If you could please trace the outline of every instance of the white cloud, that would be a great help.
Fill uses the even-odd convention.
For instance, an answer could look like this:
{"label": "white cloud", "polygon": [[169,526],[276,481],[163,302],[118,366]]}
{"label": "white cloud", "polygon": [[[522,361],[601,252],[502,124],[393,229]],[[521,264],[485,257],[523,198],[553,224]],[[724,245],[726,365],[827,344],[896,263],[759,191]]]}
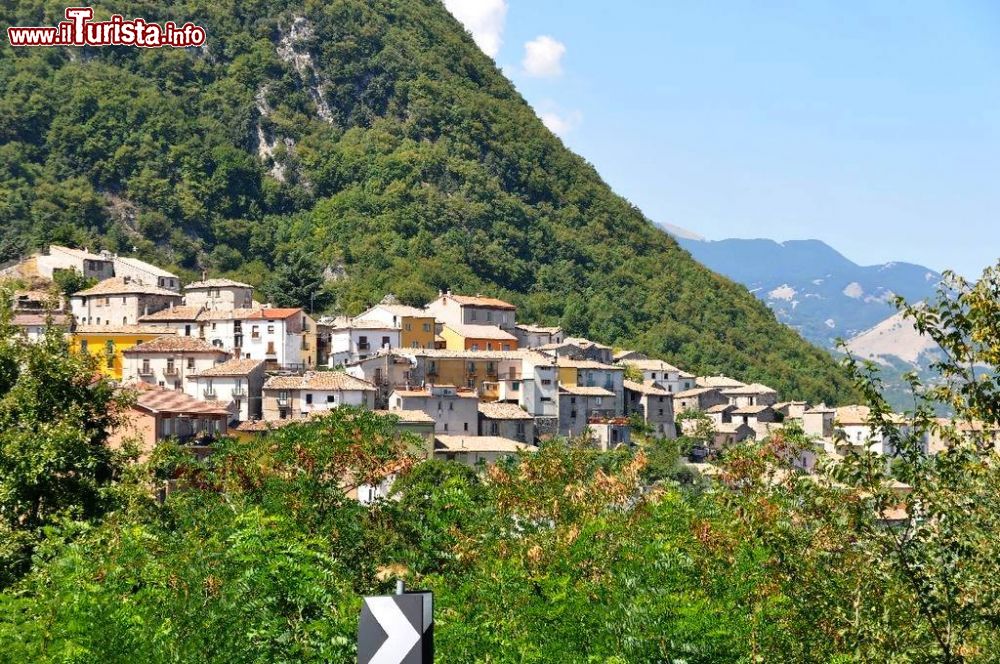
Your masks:
{"label": "white cloud", "polygon": [[469,30],[478,46],[488,55],[495,58],[500,49],[508,6],[506,0],[444,0],[447,9]]}
{"label": "white cloud", "polygon": [[583,114],[579,111],[573,111],[566,113],[562,113],[550,110],[541,112],[540,117],[543,123],[548,128],[554,133],[563,137],[579,127],[583,120]]}
{"label": "white cloud", "polygon": [[566,51],[565,45],[550,36],[542,35],[524,44],[525,52],[522,64],[526,73],[531,76],[538,77],[555,77],[562,74],[562,65],[561,61]]}

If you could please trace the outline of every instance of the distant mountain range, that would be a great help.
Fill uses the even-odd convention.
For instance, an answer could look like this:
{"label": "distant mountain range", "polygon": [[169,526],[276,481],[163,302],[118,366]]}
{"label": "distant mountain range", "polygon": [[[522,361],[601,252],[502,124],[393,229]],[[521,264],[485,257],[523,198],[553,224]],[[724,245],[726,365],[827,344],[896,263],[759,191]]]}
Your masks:
{"label": "distant mountain range", "polygon": [[697,260],[711,269],[743,284],[774,311],[779,320],[798,330],[805,338],[825,348],[834,348],[837,338],[850,339],[878,325],[894,314],[893,297],[899,294],[909,301],[921,301],[931,296],[941,277],[940,273],[919,265],[897,262],[873,266],[862,266],[853,262],[822,241],[806,240],[780,242],[764,239],[730,239],[715,241],[692,239],[693,232],[677,233],[668,228],[677,240]]}

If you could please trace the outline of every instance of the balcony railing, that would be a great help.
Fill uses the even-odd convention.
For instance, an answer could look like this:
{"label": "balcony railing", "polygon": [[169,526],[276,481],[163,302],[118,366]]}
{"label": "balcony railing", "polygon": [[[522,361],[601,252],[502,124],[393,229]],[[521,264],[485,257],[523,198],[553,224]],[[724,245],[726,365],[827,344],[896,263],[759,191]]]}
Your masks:
{"label": "balcony railing", "polygon": [[154,372],[151,367],[141,367],[138,372],[140,376],[153,376]]}
{"label": "balcony railing", "polygon": [[231,393],[234,398],[244,398],[248,395],[245,387],[234,387]]}
{"label": "balcony railing", "polygon": [[178,367],[174,366],[166,366],[163,371],[164,374],[170,376],[174,376],[178,375],[179,371]]}
{"label": "balcony railing", "polygon": [[206,399],[213,400],[217,398],[217,393],[214,388],[206,388],[203,392],[203,394]]}

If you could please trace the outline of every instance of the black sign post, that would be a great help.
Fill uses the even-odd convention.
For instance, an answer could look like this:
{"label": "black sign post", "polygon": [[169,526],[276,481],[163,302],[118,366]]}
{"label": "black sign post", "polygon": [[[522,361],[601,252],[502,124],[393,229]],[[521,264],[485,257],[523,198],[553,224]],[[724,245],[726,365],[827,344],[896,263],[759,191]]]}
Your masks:
{"label": "black sign post", "polygon": [[358,664],[433,664],[433,595],[429,592],[406,592],[401,581],[397,581],[397,595],[365,597],[359,620],[358,643]]}

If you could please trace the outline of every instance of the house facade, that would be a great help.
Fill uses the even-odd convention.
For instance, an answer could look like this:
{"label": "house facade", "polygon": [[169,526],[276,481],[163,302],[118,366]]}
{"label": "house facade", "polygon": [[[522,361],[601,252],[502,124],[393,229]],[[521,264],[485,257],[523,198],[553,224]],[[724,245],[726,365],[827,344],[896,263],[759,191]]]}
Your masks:
{"label": "house facade", "polygon": [[228,353],[212,346],[201,339],[171,334],[135,345],[121,352],[124,358],[123,379],[157,386],[170,389],[183,390],[188,377],[210,368],[229,359]]}
{"label": "house facade", "polygon": [[113,278],[115,275],[113,262],[106,256],[91,253],[86,250],[75,249],[57,245],[50,245],[46,253],[34,257],[35,269],[39,276],[52,280],[57,271],[68,270],[76,271],[86,278],[101,281]]}
{"label": "house facade", "polygon": [[219,278],[221,279],[208,279],[191,283],[184,287],[185,305],[189,306],[200,307],[211,310],[256,309],[253,299],[253,287],[247,284],[232,280]]}
{"label": "house facade", "polygon": [[139,344],[152,341],[159,337],[174,334],[174,330],[167,327],[144,325],[117,326],[113,325],[77,325],[70,337],[70,347],[72,352],[89,354],[98,357],[98,368],[104,376],[118,380],[123,379],[125,364],[124,352]]}
{"label": "house facade", "polygon": [[329,364],[332,368],[365,359],[380,352],[401,348],[401,329],[379,320],[356,318],[333,326],[330,331],[330,343]]}
{"label": "house facade", "polygon": [[188,376],[185,385],[185,393],[197,399],[230,404],[230,411],[233,420],[240,422],[260,419],[262,415],[263,397],[263,386],[266,379],[264,361],[258,360],[237,358],[220,363]]}
{"label": "house facade", "polygon": [[480,402],[478,406],[479,414],[479,434],[489,436],[499,436],[524,443],[534,444],[535,439],[534,430],[534,418],[517,404],[504,402]]}
{"label": "house facade", "polygon": [[438,298],[426,305],[425,310],[438,321],[446,325],[494,325],[513,335],[515,330],[515,321],[516,307],[512,304],[496,298],[480,296],[453,295],[450,291],[439,294]]}
{"label": "house facade", "polygon": [[624,384],[625,402],[625,411],[627,415],[638,414],[656,437],[672,439],[676,437],[676,431],[673,408],[673,395],[652,381],[643,383],[638,383],[626,380]]}
{"label": "house facade", "polygon": [[452,385],[429,385],[418,389],[396,389],[389,396],[389,411],[421,411],[435,420],[435,433],[471,436],[478,434],[479,422],[478,397],[474,391],[460,389]]}
{"label": "house facade", "polygon": [[127,278],[133,281],[175,292],[180,292],[180,278],[176,275],[159,267],[139,259],[114,255],[111,259],[115,278]]}
{"label": "house facade", "polygon": [[494,325],[487,325],[444,323],[441,330],[440,335],[444,342],[445,348],[449,350],[478,352],[479,351],[510,351],[518,349],[518,340],[514,335]]}
{"label": "house facade", "polygon": [[262,412],[264,420],[279,420],[306,417],[316,412],[325,411],[342,406],[354,406],[373,409],[375,389],[372,384],[339,371],[323,371],[319,372],[307,372],[301,375],[283,375],[273,376],[266,380],[262,388],[263,396]]}
{"label": "house facade", "polygon": [[155,286],[146,285],[127,278],[112,278],[101,282],[92,287],[73,294],[70,298],[71,311],[78,325],[137,325],[142,317],[181,304],[182,298],[178,293]]}
{"label": "house facade", "polygon": [[399,330],[399,341],[397,346],[401,348],[426,349],[435,347],[435,340],[436,322],[433,316],[424,310],[414,307],[398,304],[383,304],[373,306],[357,317],[363,320],[381,321],[387,328]]}

